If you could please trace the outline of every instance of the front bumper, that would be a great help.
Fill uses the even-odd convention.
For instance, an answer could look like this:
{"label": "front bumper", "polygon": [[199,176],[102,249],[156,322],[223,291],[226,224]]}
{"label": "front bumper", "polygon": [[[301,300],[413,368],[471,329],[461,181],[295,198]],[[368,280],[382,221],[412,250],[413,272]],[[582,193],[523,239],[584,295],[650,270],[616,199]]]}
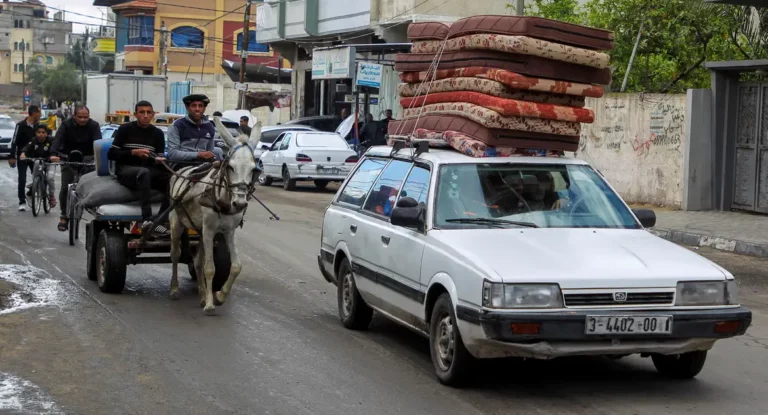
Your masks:
{"label": "front bumper", "polygon": [[[468,350],[477,357],[518,356],[540,358],[548,358],[575,355],[627,354],[642,353],[678,354],[696,350],[708,350],[717,340],[744,334],[751,323],[752,313],[744,307],[733,308],[679,311],[675,310],[654,310],[634,311],[612,310],[570,310],[560,313],[524,312],[483,312],[460,306],[456,308],[460,331]],[[637,316],[671,315],[673,323],[671,334],[625,334],[591,335],[585,333],[586,315]],[[511,325],[520,324],[540,324],[537,334],[514,334]],[[738,329],[724,334],[714,330],[717,322],[738,322]]]}
{"label": "front bumper", "polygon": [[0,143],[0,154],[10,154],[11,152],[10,143]]}

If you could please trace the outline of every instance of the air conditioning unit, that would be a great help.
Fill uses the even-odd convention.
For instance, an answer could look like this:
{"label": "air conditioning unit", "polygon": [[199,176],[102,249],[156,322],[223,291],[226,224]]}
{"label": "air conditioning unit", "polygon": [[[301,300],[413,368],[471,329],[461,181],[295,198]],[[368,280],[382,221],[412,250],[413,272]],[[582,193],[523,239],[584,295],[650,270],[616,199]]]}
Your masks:
{"label": "air conditioning unit", "polygon": [[348,88],[346,84],[336,84],[336,93],[346,93]]}

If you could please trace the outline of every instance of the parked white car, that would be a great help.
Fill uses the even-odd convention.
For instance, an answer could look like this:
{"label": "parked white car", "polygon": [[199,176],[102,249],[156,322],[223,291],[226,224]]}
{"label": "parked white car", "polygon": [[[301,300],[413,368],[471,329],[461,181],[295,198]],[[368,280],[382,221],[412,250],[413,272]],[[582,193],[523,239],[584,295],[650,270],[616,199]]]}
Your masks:
{"label": "parked white car", "polygon": [[344,180],[358,161],[358,156],[338,133],[320,132],[289,131],[282,134],[272,145],[269,151],[262,154],[259,163],[262,172],[259,178],[259,183],[266,186],[270,185],[275,178],[283,181],[283,187],[287,190],[294,190],[298,181],[313,181],[318,188],[324,188],[331,182],[340,182]]}
{"label": "parked white car", "polygon": [[262,127],[260,138],[254,149],[254,158],[259,159],[264,152],[268,151],[279,136],[288,131],[319,131],[311,127],[302,125],[279,125],[275,126],[268,126]]}
{"label": "parked white car", "polygon": [[739,305],[738,288],[731,273],[687,249],[657,237],[643,229],[655,225],[655,214],[649,210],[631,210],[600,174],[583,161],[567,158],[524,157],[504,158],[472,158],[453,151],[431,149],[414,157],[414,150],[393,151],[391,147],[370,148],[340,188],[325,214],[318,263],[324,278],[337,286],[339,316],[345,328],[366,330],[374,311],[429,337],[432,360],[438,379],[445,384],[460,384],[475,358],[520,357],[543,359],[580,355],[626,356],[634,353],[651,357],[659,373],[676,378],[692,378],[701,371],[708,351],[717,340],[744,334],[751,323],[751,312]]}
{"label": "parked white car", "polygon": [[0,155],[6,156],[10,156],[12,140],[15,132],[16,123],[8,116],[0,116]]}

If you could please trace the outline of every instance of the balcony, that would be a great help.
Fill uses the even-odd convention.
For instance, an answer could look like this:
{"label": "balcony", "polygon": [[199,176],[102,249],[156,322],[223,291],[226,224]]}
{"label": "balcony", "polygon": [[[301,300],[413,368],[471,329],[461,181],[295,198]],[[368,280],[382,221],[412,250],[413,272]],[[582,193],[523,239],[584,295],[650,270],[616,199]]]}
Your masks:
{"label": "balcony", "polygon": [[371,3],[380,0],[306,0],[284,1],[268,0],[256,7],[256,35],[258,43],[269,43],[284,40],[311,40],[342,33],[364,30],[370,27],[371,21]]}

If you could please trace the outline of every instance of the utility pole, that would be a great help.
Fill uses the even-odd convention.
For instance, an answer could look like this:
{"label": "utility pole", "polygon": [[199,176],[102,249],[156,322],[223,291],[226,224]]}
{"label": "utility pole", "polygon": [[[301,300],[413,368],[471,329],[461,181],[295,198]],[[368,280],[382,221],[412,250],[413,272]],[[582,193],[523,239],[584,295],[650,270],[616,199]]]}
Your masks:
{"label": "utility pole", "polygon": [[26,61],[25,56],[26,44],[24,39],[21,39],[22,61],[22,78],[23,82],[22,99],[23,108],[27,109],[26,102],[26,74],[25,76],[26,69]]}
{"label": "utility pole", "polygon": [[643,20],[639,29],[633,49],[623,81],[621,86],[620,93],[625,91],[629,76],[636,54],[641,37],[644,26],[644,20]]}
{"label": "utility pole", "polygon": [[[241,64],[239,80],[242,85],[245,81],[245,71],[248,54],[249,40],[249,25],[251,4],[251,0],[246,0],[246,7],[244,12],[243,27],[243,39],[241,45]],[[241,90],[239,92],[239,105],[241,109],[245,109],[245,91]]]}
{"label": "utility pole", "polygon": [[517,0],[516,3],[516,14],[519,16],[523,16],[524,14],[525,0]]}
{"label": "utility pole", "polygon": [[81,52],[80,50],[81,60],[82,75],[81,84],[81,97],[80,102],[84,105],[86,101],[85,97],[86,89],[86,75],[85,56],[86,50],[88,43],[88,36],[89,38],[88,29],[86,26],[85,35],[81,44]]}
{"label": "utility pole", "polygon": [[163,75],[167,76],[167,39],[166,33],[167,29],[163,20],[161,23],[160,56],[160,60],[159,64],[158,71],[162,71]]}

